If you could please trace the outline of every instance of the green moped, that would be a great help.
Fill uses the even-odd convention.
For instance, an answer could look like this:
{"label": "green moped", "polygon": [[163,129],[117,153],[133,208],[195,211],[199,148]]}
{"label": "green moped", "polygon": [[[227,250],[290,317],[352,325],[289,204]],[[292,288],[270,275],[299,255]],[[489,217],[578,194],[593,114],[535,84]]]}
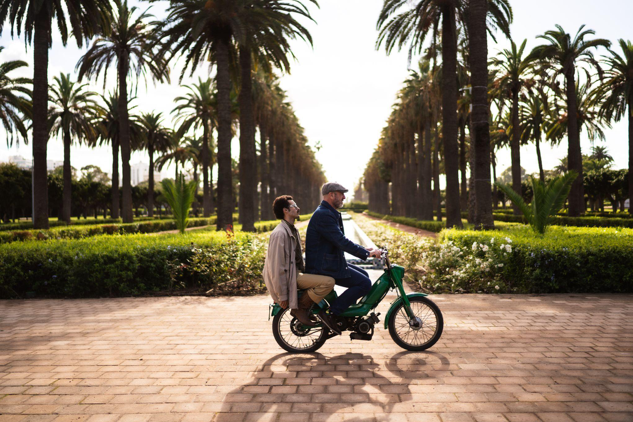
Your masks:
{"label": "green moped", "polygon": [[[374,327],[379,321],[380,313],[373,312],[391,289],[395,289],[398,297],[392,304],[385,318],[384,327],[388,330],[394,342],[404,349],[412,351],[420,351],[428,349],[438,341],[443,331],[443,317],[439,307],[422,293],[406,294],[403,286],[404,268],[390,263],[387,252],[383,250],[384,272],[374,284],[368,294],[337,317],[338,326],[341,332],[350,331],[351,340],[371,340],[374,332]],[[293,353],[307,353],[316,351],[330,338],[337,335],[321,322],[315,327],[306,326],[291,315],[289,308],[283,309],[277,304],[270,305],[273,321],[273,334],[278,344],[287,351]],[[337,293],[333,290],[319,303],[314,305],[311,312],[316,315],[320,311],[328,308],[337,297]]]}

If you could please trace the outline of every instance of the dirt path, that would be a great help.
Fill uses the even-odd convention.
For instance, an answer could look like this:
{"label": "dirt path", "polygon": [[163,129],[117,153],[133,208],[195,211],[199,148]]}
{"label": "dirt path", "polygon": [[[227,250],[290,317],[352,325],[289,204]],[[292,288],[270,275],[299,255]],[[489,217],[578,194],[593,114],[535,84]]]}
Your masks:
{"label": "dirt path", "polygon": [[432,232],[424,230],[414,227],[382,219],[365,214],[357,214],[369,219],[373,220],[392,227],[404,232],[417,235],[422,237],[437,238],[437,233]]}

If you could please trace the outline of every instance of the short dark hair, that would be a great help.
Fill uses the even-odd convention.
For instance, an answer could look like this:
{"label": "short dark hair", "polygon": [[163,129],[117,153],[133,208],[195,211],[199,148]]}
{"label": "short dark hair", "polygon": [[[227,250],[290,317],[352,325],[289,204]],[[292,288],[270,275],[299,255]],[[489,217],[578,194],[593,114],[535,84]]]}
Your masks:
{"label": "short dark hair", "polygon": [[293,197],[289,195],[281,195],[274,200],[273,205],[273,211],[277,219],[284,219],[284,214],[283,209],[290,209],[290,200],[293,200]]}

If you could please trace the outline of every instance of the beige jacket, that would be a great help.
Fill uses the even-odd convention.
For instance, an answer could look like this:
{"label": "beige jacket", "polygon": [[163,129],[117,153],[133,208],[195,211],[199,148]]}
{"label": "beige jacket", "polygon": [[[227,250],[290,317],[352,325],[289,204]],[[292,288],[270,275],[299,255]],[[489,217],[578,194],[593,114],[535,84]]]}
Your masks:
{"label": "beige jacket", "polygon": [[296,241],[291,232],[290,228],[282,221],[271,233],[263,271],[263,278],[269,292],[276,304],[288,299],[290,309],[298,309],[297,288],[297,280],[298,272],[295,261],[296,255]]}

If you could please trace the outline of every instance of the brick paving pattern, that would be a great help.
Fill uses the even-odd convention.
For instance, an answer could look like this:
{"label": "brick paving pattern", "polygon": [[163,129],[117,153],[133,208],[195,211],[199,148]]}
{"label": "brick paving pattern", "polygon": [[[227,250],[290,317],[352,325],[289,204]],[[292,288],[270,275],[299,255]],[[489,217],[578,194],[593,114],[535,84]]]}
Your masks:
{"label": "brick paving pattern", "polygon": [[[397,347],[381,324],[371,342],[351,341],[348,336],[330,339],[316,355],[289,355],[282,352],[273,339],[267,315],[268,297],[230,298],[181,297],[128,299],[0,301],[0,422],[101,422],[356,421],[407,421],[548,422],[633,421],[633,295],[564,295],[530,296],[442,295],[433,297],[445,315],[445,331],[439,343],[426,353],[407,352]],[[386,300],[379,309],[385,316],[388,304]]]}

